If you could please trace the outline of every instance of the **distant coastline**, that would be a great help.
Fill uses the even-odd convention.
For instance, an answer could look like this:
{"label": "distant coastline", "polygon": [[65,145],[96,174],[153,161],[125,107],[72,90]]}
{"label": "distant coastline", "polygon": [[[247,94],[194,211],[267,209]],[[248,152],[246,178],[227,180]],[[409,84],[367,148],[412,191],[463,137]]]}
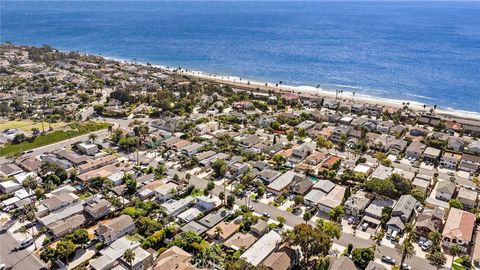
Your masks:
{"label": "distant coastline", "polygon": [[[159,64],[149,64],[153,67],[159,68],[171,74],[177,74],[199,79],[225,84],[235,87],[247,88],[253,91],[258,89],[265,91],[271,90],[275,92],[286,93],[296,93],[302,95],[306,95],[322,97],[329,99],[337,99],[349,103],[358,103],[365,104],[380,105],[385,107],[400,108],[406,105],[420,112],[427,112],[434,107],[430,104],[423,108],[424,103],[413,100],[404,100],[367,95],[351,91],[344,91],[337,95],[336,91],[341,89],[330,89],[312,86],[295,86],[262,81],[257,81],[239,77],[234,75],[226,75],[216,74],[185,68],[174,68]],[[480,112],[467,111],[458,109],[437,107],[435,113],[443,116],[474,120],[480,120]],[[97,55],[106,59],[133,64],[145,66],[148,64],[144,62],[135,62],[128,60],[119,58]]]}

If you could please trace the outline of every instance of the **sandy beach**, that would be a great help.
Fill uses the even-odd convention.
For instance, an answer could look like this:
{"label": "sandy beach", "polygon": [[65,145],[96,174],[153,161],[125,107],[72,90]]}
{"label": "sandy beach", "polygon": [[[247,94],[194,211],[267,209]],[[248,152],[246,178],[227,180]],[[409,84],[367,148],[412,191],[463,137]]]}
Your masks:
{"label": "sandy beach", "polygon": [[[350,104],[358,103],[374,105],[380,105],[386,108],[401,108],[408,104],[408,107],[419,112],[428,112],[433,109],[433,105],[427,105],[425,109],[423,104],[415,101],[391,99],[365,95],[347,91],[337,92],[334,90],[325,89],[320,87],[308,86],[292,86],[268,82],[261,82],[249,80],[234,76],[212,74],[208,74],[203,72],[184,69],[174,69],[163,66],[154,66],[173,74],[178,74],[229,85],[235,87],[254,90],[258,88],[262,91],[267,91],[269,90],[280,93],[295,93],[304,96],[310,96],[321,97],[329,99],[336,99],[345,103]],[[434,113],[449,118],[456,118],[480,121],[480,113],[460,110],[437,108]]]}

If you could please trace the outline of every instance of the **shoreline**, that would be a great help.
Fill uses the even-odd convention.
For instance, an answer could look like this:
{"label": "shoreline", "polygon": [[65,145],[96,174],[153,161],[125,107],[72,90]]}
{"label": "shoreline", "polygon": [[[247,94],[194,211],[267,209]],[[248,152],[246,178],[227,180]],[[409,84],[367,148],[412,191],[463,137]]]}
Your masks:
{"label": "shoreline", "polygon": [[[328,89],[320,87],[308,86],[293,86],[280,84],[276,87],[276,83],[254,81],[234,76],[230,76],[214,74],[207,74],[201,71],[194,71],[183,69],[174,69],[159,65],[151,65],[167,71],[168,73],[188,76],[200,79],[212,81],[223,84],[227,84],[233,87],[239,87],[251,90],[259,89],[265,91],[269,90],[280,93],[294,93],[303,96],[308,96],[321,97],[329,99],[334,99],[349,104],[359,103],[373,105],[379,105],[388,108],[403,108],[407,103],[409,108],[422,112],[429,112],[434,107],[427,105],[424,110],[423,104],[417,101],[409,100],[403,100],[379,97],[355,93],[352,91],[344,91],[336,95],[336,89]],[[480,112],[476,112],[447,108],[437,108],[434,113],[451,119],[451,117],[469,120],[480,120]]]}
{"label": "shoreline", "polygon": [[[182,68],[173,68],[160,64],[150,64],[151,67],[158,68],[167,73],[195,78],[227,85],[244,89],[254,91],[258,88],[261,92],[270,90],[277,93],[294,93],[301,96],[320,97],[330,99],[335,99],[344,103],[351,104],[358,103],[372,105],[379,105],[388,108],[402,108],[408,103],[408,107],[419,112],[429,112],[434,107],[428,104],[424,110],[423,103],[413,100],[404,100],[366,95],[343,90],[337,97],[336,89],[329,89],[305,85],[301,86],[297,86],[280,84],[276,85],[276,83],[251,80],[232,75],[226,75],[207,73],[200,71]],[[442,116],[451,119],[457,118],[467,120],[480,121],[480,112],[476,112],[450,108],[438,108],[434,110],[436,115]],[[91,54],[102,57],[106,59],[141,66],[147,66],[147,62],[135,62],[125,59],[105,56],[96,54]]]}

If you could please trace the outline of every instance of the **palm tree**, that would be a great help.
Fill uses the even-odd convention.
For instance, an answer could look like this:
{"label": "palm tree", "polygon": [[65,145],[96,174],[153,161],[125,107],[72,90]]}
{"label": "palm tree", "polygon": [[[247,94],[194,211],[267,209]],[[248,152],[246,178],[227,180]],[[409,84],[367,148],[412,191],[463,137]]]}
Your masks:
{"label": "palm tree", "polygon": [[463,253],[462,252],[459,245],[458,244],[454,244],[449,247],[450,254],[452,255],[452,263],[450,269],[452,269],[453,264],[455,260],[455,256],[456,257]]}
{"label": "palm tree", "polygon": [[95,141],[98,137],[98,135],[94,133],[91,133],[89,136],[89,140],[93,143],[95,143]]}
{"label": "palm tree", "polygon": [[186,173],[185,178],[187,181],[187,189],[190,184],[191,174],[190,173]]}
{"label": "palm tree", "polygon": [[133,270],[133,266],[132,264],[135,259],[135,254],[133,250],[129,248],[128,250],[127,248],[123,254],[123,258],[129,265],[131,270],[132,268]]}
{"label": "palm tree", "polygon": [[222,228],[219,226],[218,225],[215,229],[215,236],[218,240],[219,237],[223,232]]}
{"label": "palm tree", "polygon": [[25,238],[28,234],[28,230],[26,226],[25,225],[21,226],[18,230],[18,232],[25,236]]}
{"label": "palm tree", "polygon": [[440,232],[436,231],[433,231],[428,234],[428,238],[431,242],[432,241],[434,248],[439,248],[441,243],[442,238],[442,234]]}
{"label": "palm tree", "polygon": [[402,256],[401,258],[400,265],[400,269],[403,269],[403,265],[405,261],[405,259],[410,258],[414,255],[415,250],[411,241],[409,237],[406,237],[402,244],[396,245],[395,250],[396,248],[397,253]]}

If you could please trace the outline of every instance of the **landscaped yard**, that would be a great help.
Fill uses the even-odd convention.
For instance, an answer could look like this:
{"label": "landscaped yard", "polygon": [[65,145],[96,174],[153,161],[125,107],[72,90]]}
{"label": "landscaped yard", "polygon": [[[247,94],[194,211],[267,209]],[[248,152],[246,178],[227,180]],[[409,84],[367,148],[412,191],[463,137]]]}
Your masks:
{"label": "landscaped yard", "polygon": [[108,128],[110,124],[106,123],[90,122],[80,124],[76,123],[67,124],[64,129],[55,131],[42,135],[38,136],[32,141],[26,141],[19,144],[13,144],[9,143],[4,147],[0,149],[0,156],[8,156],[17,154],[25,151],[61,141],[99,130]]}
{"label": "landscaped yard", "polygon": [[[31,132],[32,128],[36,128],[42,131],[42,122],[38,122],[30,120],[16,120],[10,121],[0,120],[0,131],[2,131],[6,129],[10,129],[14,128],[19,129],[26,132]],[[51,123],[50,125],[54,130],[64,126],[67,124],[63,122],[58,122],[60,123]],[[44,122],[44,127],[46,131],[49,129],[49,124],[46,122]]]}

